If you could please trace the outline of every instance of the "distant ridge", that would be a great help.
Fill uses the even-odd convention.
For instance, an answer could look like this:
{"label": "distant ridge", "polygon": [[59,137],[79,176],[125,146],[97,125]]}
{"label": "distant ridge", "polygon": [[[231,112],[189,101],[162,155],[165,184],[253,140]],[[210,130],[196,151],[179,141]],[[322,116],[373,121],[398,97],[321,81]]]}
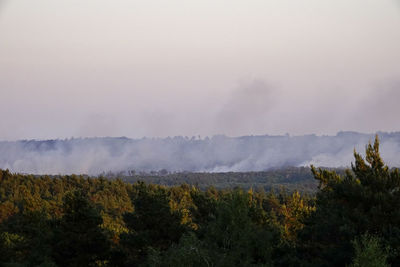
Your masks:
{"label": "distant ridge", "polygon": [[[132,139],[125,137],[103,137],[42,140],[0,141],[0,168],[18,172],[38,174],[65,174],[76,173],[93,175],[110,171],[114,172],[131,170],[142,171],[157,171],[162,169],[170,171],[213,172],[242,171],[259,171],[290,166],[307,166],[311,164],[329,167],[344,167],[353,161],[353,149],[363,152],[366,144],[374,138],[375,134],[342,131],[333,136],[324,135],[318,136],[313,134],[300,136],[280,135],[271,136],[266,135],[231,137],[220,135],[203,138],[175,136],[177,137]],[[384,160],[392,166],[400,166],[400,132],[389,133],[385,132],[378,132],[381,143],[381,150]]]}

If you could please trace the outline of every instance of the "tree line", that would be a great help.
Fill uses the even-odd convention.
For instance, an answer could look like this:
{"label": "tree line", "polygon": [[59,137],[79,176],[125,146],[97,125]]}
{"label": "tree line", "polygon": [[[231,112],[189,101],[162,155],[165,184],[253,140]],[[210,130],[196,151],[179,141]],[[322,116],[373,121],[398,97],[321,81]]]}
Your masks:
{"label": "tree line", "polygon": [[[315,193],[317,189],[318,184],[314,178],[310,167],[283,167],[285,168],[271,169],[263,171],[241,172],[176,172],[170,173],[165,170],[153,171],[148,173],[132,171],[115,173],[110,172],[102,174],[104,177],[112,179],[119,178],[124,181],[130,183],[134,183],[138,181],[143,181],[150,183],[170,186],[174,186],[186,183],[195,186],[205,191],[208,187],[212,186],[218,189],[222,189],[239,187],[246,190],[251,188],[256,189],[262,189],[266,191],[278,190],[282,187],[289,191],[298,191],[306,193]],[[343,173],[344,169],[337,168],[333,169],[339,173]]]}
{"label": "tree line", "polygon": [[203,190],[193,185],[184,184],[173,186],[166,186],[138,181],[132,184],[118,179],[93,178],[73,175],[56,177],[13,174],[6,170],[0,170],[0,265],[5,266],[391,266],[400,266],[400,172],[385,165],[379,154],[379,142],[377,138],[374,143],[367,146],[365,158],[355,152],[355,161],[351,169],[343,173],[311,167],[312,173],[319,185],[316,194],[308,194],[283,190],[266,192],[262,189],[244,189],[240,188],[220,189],[211,186]]}

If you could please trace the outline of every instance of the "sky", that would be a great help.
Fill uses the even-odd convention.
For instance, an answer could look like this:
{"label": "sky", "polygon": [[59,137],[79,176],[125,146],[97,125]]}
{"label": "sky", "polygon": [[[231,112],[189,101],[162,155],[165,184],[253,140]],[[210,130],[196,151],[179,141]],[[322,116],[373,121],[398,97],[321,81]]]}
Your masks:
{"label": "sky", "polygon": [[145,0],[85,0],[0,0],[0,140],[37,139],[102,136],[153,137],[178,136],[209,136],[220,134],[232,136],[268,134],[334,134],[342,129],[369,133],[379,131],[400,131],[400,0],[338,0],[332,1],[310,0]]}

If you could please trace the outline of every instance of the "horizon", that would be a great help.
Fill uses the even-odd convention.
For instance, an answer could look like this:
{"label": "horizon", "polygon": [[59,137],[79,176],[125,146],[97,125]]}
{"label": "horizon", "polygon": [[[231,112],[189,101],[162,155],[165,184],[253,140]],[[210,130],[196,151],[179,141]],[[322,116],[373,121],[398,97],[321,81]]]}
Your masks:
{"label": "horizon", "polygon": [[[220,135],[200,139],[181,136],[166,138],[153,138],[131,139],[124,137],[106,137],[42,140],[0,141],[0,168],[18,172],[37,174],[70,174],[75,173],[95,175],[105,172],[117,172],[133,170],[148,172],[164,169],[170,172],[238,172],[259,171],[290,166],[298,167],[311,165],[329,167],[348,167],[353,158],[354,148],[362,154],[367,144],[373,141],[375,135],[353,132],[340,132],[334,136],[300,135],[302,136],[272,135],[231,137]],[[382,157],[391,166],[400,166],[400,132],[395,133],[381,133],[380,138]]]}
{"label": "horizon", "polygon": [[160,136],[152,136],[132,137],[121,135],[123,136],[74,136],[62,138],[57,138],[39,139],[35,138],[27,139],[20,139],[10,140],[0,139],[0,142],[8,142],[31,141],[61,141],[77,139],[105,139],[109,138],[112,139],[127,139],[131,140],[152,139],[164,139],[179,138],[179,137],[187,139],[202,140],[209,139],[217,137],[236,138],[249,137],[303,137],[307,136],[326,137],[334,137],[343,134],[355,134],[375,136],[380,136],[380,134],[399,134],[400,130],[398,131],[384,131],[368,132],[350,131],[342,130],[332,134],[316,133],[294,134],[287,133],[281,134],[251,134],[234,136],[223,134],[205,135],[207,136],[195,135],[190,136],[188,135]]}

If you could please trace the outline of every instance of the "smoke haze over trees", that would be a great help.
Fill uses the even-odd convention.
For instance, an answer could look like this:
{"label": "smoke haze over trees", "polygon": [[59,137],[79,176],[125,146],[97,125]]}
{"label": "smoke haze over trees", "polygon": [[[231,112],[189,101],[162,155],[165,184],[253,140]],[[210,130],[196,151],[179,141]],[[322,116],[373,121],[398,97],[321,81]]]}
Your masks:
{"label": "smoke haze over trees", "polygon": [[0,170],[0,262],[2,266],[198,266],[353,266],[383,266],[400,266],[400,213],[400,170],[386,165],[380,155],[379,139],[365,147],[365,157],[355,151],[353,167],[340,174],[333,170],[311,167],[315,182],[319,184],[315,195],[303,194],[297,191],[290,193],[283,190],[267,192],[256,188],[217,189],[211,186],[203,190],[187,184],[171,186],[162,186],[144,182],[126,183],[119,179],[108,180],[103,177],[88,177],[81,175],[68,175],[53,177],[46,175],[13,174],[6,170]]}
{"label": "smoke haze over trees", "polygon": [[[374,135],[351,132],[340,132],[335,136],[318,136],[314,135],[294,136],[246,136],[238,137],[216,136],[203,138],[195,137],[180,137],[130,139],[125,137],[117,138],[80,138],[61,140],[25,140],[12,142],[0,141],[0,168],[7,169],[13,172],[19,172],[39,174],[59,174],[82,173],[92,175],[108,172],[130,171],[145,172],[164,170],[170,172],[188,171],[195,172],[259,171],[290,166],[307,166],[312,165],[328,167],[346,167],[352,158],[354,148],[361,152],[367,142],[373,139]],[[381,140],[381,150],[388,163],[394,166],[400,166],[400,162],[397,156],[400,151],[400,133],[379,133]]]}

